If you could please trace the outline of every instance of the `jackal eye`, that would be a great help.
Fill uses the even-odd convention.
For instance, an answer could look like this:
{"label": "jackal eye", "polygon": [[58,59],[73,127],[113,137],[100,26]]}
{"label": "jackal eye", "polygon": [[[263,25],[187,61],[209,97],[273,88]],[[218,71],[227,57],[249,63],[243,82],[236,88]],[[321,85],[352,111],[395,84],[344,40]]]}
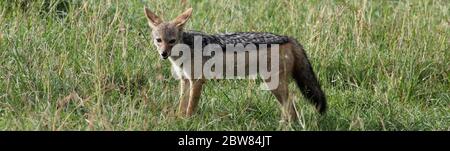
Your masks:
{"label": "jackal eye", "polygon": [[162,39],[161,38],[157,38],[156,40],[158,43],[162,42]]}
{"label": "jackal eye", "polygon": [[173,44],[177,41],[174,39],[173,39],[169,41],[169,44]]}

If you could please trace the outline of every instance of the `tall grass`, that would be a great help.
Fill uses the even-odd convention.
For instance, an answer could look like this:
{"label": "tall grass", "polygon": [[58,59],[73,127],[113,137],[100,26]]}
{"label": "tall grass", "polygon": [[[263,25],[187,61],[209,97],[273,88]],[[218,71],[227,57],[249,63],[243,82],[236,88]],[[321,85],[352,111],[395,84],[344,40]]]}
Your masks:
{"label": "tall grass", "polygon": [[[125,1],[119,0],[89,1],[52,0],[45,1],[0,0],[0,130],[7,130],[450,130],[450,48],[450,4],[445,0],[409,0],[387,1],[349,0],[323,1],[270,0],[266,1],[222,0],[205,1],[193,0],[185,4],[178,1]],[[290,98],[295,100],[302,121],[288,126],[279,123],[280,108],[270,92],[257,90],[259,81],[226,80],[208,82],[203,91],[197,114],[191,118],[178,118],[175,114],[178,101],[178,82],[171,77],[170,63],[158,59],[155,48],[151,43],[150,31],[143,12],[143,6],[147,6],[168,20],[173,18],[188,7],[194,7],[194,13],[186,28],[212,33],[240,31],[264,31],[287,35],[297,38],[305,47],[329,101],[329,112],[324,116],[319,116],[305,100],[292,82],[290,86],[291,94]]]}

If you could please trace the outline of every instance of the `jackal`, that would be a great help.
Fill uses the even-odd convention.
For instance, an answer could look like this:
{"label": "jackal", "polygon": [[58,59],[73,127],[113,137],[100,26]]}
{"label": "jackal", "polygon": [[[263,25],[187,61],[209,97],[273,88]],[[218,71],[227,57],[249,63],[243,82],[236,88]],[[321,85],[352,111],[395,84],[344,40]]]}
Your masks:
{"label": "jackal", "polygon": [[[191,68],[188,72],[180,66],[180,64],[175,61],[181,57],[172,54],[177,44],[183,44],[188,46],[188,52],[194,53],[194,45],[195,37],[201,37],[202,48],[208,44],[216,44],[226,56],[232,54],[233,56],[235,51],[230,51],[225,49],[227,45],[247,44],[261,44],[270,45],[266,50],[269,52],[278,52],[280,57],[274,58],[268,55],[268,62],[278,61],[279,65],[276,77],[279,81],[277,87],[270,90],[281,105],[283,119],[291,121],[297,119],[297,112],[293,102],[289,97],[289,89],[288,91],[289,78],[292,77],[303,94],[315,107],[318,112],[322,114],[326,112],[327,106],[326,98],[317,79],[303,47],[296,39],[289,37],[266,32],[244,32],[228,33],[211,35],[200,32],[189,31],[185,31],[183,27],[192,15],[192,8],[190,8],[171,21],[164,21],[146,7],[144,7],[146,17],[149,25],[152,29],[152,35],[154,44],[157,48],[161,58],[170,60],[175,71],[180,80],[180,97],[178,113],[184,116],[191,116],[194,112],[199,100],[203,85],[207,79],[202,76],[195,78]],[[203,66],[208,59],[212,59],[212,56],[203,56],[200,66]],[[245,69],[254,64],[258,64],[257,62],[245,61]],[[253,50],[245,51],[249,53],[262,51],[260,47],[255,47]],[[191,62],[195,62],[190,54],[191,66],[195,65]],[[232,68],[240,63],[233,62]],[[277,51],[271,45],[277,45]],[[263,81],[267,83],[268,79]],[[247,54],[246,58],[249,58]]]}

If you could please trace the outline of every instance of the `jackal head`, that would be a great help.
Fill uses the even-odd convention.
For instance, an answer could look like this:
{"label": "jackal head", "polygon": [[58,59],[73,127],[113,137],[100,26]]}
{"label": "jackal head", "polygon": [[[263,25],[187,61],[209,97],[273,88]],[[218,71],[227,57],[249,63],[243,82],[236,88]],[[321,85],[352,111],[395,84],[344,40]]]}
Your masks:
{"label": "jackal head", "polygon": [[156,46],[159,53],[162,59],[167,59],[171,55],[171,51],[174,45],[178,44],[182,38],[183,27],[190,17],[192,13],[192,8],[188,9],[173,20],[171,21],[164,21],[154,13],[145,7],[145,13],[148,20],[148,24],[152,29],[152,36],[155,47]]}

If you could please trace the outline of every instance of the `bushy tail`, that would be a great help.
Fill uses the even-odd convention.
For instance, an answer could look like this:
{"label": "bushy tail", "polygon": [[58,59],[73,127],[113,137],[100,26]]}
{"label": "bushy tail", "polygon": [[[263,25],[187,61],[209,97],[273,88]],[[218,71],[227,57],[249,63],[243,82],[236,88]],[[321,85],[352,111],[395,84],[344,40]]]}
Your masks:
{"label": "bushy tail", "polygon": [[327,104],[326,97],[324,93],[321,88],[319,81],[318,81],[310,63],[306,54],[301,44],[296,41],[295,39],[291,38],[290,40],[294,45],[294,50],[295,60],[294,64],[293,77],[302,93],[310,102],[314,104],[318,112],[322,114],[326,112],[327,108]]}

